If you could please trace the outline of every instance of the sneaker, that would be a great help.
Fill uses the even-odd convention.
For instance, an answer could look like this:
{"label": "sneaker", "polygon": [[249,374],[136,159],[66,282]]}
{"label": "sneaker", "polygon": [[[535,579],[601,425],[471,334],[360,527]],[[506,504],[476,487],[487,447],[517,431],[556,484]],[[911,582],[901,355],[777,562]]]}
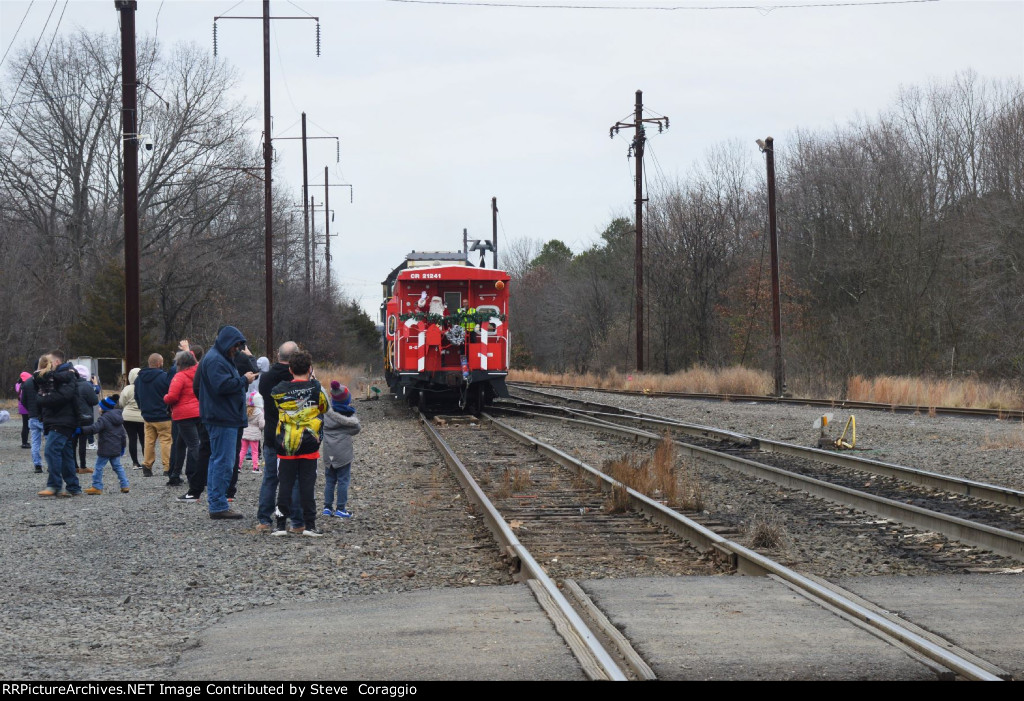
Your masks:
{"label": "sneaker", "polygon": [[34,468],[34,472],[38,474],[42,473],[43,471],[42,466],[40,465],[35,465]]}
{"label": "sneaker", "polygon": [[146,477],[152,477],[153,473],[152,469],[148,468],[147,468],[143,466],[143,476]]}
{"label": "sneaker", "polygon": [[69,498],[74,497],[79,497],[83,495],[83,491],[79,491],[75,492],[61,492],[56,495],[59,497],[65,497]]}
{"label": "sneaker", "polygon": [[351,518],[351,513],[345,509],[341,509],[334,512],[333,516],[341,518]]}
{"label": "sneaker", "polygon": [[171,487],[178,486],[184,483],[183,480],[179,479],[170,479],[166,484],[165,486]]}
{"label": "sneaker", "polygon": [[252,472],[257,474],[261,472],[262,471],[258,468],[253,468]]}
{"label": "sneaker", "polygon": [[121,493],[129,493],[130,489],[129,487],[123,487],[119,489]]}
{"label": "sneaker", "polygon": [[103,491],[94,487],[89,487],[84,490],[84,494],[93,495],[102,495]]}
{"label": "sneaker", "polygon": [[191,503],[199,501],[200,497],[193,495],[187,492],[185,495],[177,497],[177,502],[187,503]]}
{"label": "sneaker", "polygon": [[48,487],[36,493],[38,496],[45,497],[49,497],[56,496],[58,492],[55,488]]}
{"label": "sneaker", "polygon": [[230,520],[243,519],[243,514],[229,509],[224,511],[212,512],[210,514],[210,518],[217,520],[229,519]]}
{"label": "sneaker", "polygon": [[87,449],[92,450],[97,450],[97,445],[94,443],[89,443],[91,444],[87,444]]}
{"label": "sneaker", "polygon": [[323,517],[324,516],[330,516],[334,515],[333,509],[325,507],[322,512]]}
{"label": "sneaker", "polygon": [[283,536],[288,536],[288,531],[281,527],[282,526],[278,526],[269,534],[274,537]]}
{"label": "sneaker", "polygon": [[305,526],[298,526],[296,527],[288,527],[287,532],[291,534],[299,535],[303,534],[304,530],[305,530]]}
{"label": "sneaker", "polygon": [[22,444],[20,447],[23,449],[30,449],[32,445],[28,444]]}
{"label": "sneaker", "polygon": [[144,469],[142,465],[137,464],[133,464],[132,467],[133,470],[139,470]]}
{"label": "sneaker", "polygon": [[315,528],[306,528],[302,533],[303,536],[316,537],[323,537],[324,533],[320,530]]}

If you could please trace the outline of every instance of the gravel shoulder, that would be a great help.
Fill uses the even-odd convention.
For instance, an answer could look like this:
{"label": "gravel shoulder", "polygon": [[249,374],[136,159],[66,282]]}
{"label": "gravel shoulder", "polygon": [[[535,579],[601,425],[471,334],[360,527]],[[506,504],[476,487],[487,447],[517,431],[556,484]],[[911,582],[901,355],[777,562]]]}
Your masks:
{"label": "gravel shoulder", "polygon": [[[483,522],[468,515],[456,484],[407,412],[387,400],[356,402],[364,430],[356,439],[349,504],[352,520],[317,518],[325,538],[273,538],[255,533],[255,513],[261,474],[241,473],[235,508],[246,515],[242,521],[211,521],[203,504],[180,504],[174,500],[183,490],[166,487],[162,477],[143,478],[140,471],[129,470],[131,492],[63,499],[36,497],[45,484],[45,475],[33,474],[29,451],[20,449],[20,422],[0,425],[0,546],[4,563],[0,576],[7,642],[0,679],[166,679],[182,652],[195,645],[199,633],[230,613],[290,603],[335,600],[351,595],[512,583]],[[106,486],[117,485],[113,474],[104,474]],[[317,483],[317,503],[321,502],[323,475]]]}

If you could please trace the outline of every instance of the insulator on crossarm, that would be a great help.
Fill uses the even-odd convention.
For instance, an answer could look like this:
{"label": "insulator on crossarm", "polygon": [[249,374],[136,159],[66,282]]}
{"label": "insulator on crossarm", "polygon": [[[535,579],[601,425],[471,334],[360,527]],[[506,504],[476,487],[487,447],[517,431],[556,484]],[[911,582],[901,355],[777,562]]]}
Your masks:
{"label": "insulator on crossarm", "polygon": [[317,57],[321,57],[321,33],[320,24],[317,20],[316,27],[316,53]]}
{"label": "insulator on crossarm", "polygon": [[217,37],[217,26],[216,21],[213,24],[213,53],[216,58],[218,54]]}

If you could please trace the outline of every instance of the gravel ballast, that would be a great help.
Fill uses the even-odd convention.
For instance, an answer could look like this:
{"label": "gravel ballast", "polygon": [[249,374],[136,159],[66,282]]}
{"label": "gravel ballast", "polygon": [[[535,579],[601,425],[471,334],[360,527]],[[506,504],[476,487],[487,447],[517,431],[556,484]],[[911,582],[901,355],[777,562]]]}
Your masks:
{"label": "gravel ballast", "polygon": [[[204,501],[185,505],[174,500],[185,488],[165,486],[159,459],[151,479],[129,468],[130,494],[121,494],[111,469],[104,470],[105,494],[61,499],[36,497],[47,476],[34,474],[29,451],[20,448],[20,421],[0,425],[0,498],[3,504],[0,537],[3,565],[0,576],[6,622],[4,659],[0,679],[166,679],[181,652],[195,644],[199,633],[229,613],[294,601],[336,600],[351,594],[374,594],[446,587],[512,583],[483,522],[468,514],[456,483],[406,410],[384,400],[356,402],[364,430],[356,438],[349,504],[352,520],[316,517],[325,538],[275,537],[255,533],[258,491],[262,475],[243,470],[234,507],[246,516],[240,521],[211,521]],[[322,506],[322,469],[317,485],[317,504]],[[83,487],[90,486],[92,474],[78,475]],[[97,453],[88,450],[87,459],[91,466]]]}

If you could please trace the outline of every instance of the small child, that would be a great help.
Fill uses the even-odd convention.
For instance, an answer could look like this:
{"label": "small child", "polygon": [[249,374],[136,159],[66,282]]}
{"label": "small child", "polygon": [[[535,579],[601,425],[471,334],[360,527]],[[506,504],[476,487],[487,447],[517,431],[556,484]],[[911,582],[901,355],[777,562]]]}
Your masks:
{"label": "small child", "polygon": [[[352,437],[361,431],[360,421],[355,415],[355,408],[350,406],[351,395],[347,387],[343,386],[337,381],[331,381],[331,408],[323,417],[323,438],[321,450],[324,460],[326,482],[322,515],[350,518],[352,514],[346,509],[351,465],[353,458]],[[335,503],[338,509],[332,508]]]}
{"label": "small child", "polygon": [[84,436],[97,435],[97,456],[93,473],[92,486],[84,490],[84,494],[99,495],[103,494],[103,470],[108,461],[118,477],[122,493],[129,493],[129,482],[120,460],[127,446],[127,434],[124,428],[122,412],[118,407],[119,396],[115,394],[100,401],[98,405],[101,413],[96,423],[76,429]]}
{"label": "small child", "polygon": [[239,470],[244,466],[246,452],[251,452],[252,460],[252,472],[260,473],[259,460],[259,449],[265,423],[263,411],[254,403],[254,395],[249,395],[247,410],[248,426],[243,430],[239,460]]}

